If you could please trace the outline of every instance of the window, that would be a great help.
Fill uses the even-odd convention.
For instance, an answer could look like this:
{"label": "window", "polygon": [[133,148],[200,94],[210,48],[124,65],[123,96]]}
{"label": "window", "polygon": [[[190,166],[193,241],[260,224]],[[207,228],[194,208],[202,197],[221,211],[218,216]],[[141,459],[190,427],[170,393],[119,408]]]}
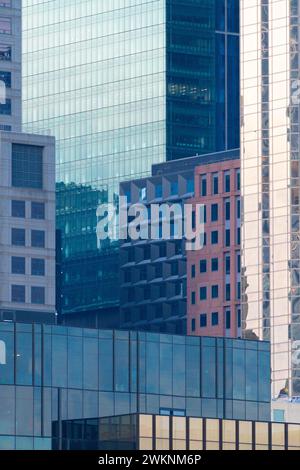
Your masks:
{"label": "window", "polygon": [[230,254],[226,254],[225,257],[225,269],[226,275],[230,275],[231,271],[231,261]]}
{"label": "window", "polygon": [[237,170],[236,175],[236,187],[237,191],[240,191],[241,187],[241,177],[240,170]]}
{"label": "window", "polygon": [[41,220],[45,219],[45,204],[40,202],[32,202],[31,205],[31,218],[33,219],[37,219]]}
{"label": "window", "polygon": [[167,253],[166,249],[166,245],[164,244],[160,244],[159,249],[159,257],[162,258],[166,257],[166,253]]}
{"label": "window", "polygon": [[212,231],[211,234],[211,244],[216,245],[214,244],[218,244],[218,231]]}
{"label": "window", "polygon": [[218,312],[213,312],[212,315],[212,326],[217,326],[219,323],[219,316]]}
{"label": "window", "polygon": [[196,269],[195,265],[192,265],[191,268],[191,278],[195,278],[196,273]]}
{"label": "window", "polygon": [[25,286],[23,285],[12,285],[11,290],[11,298],[12,302],[21,303],[25,303]]}
{"label": "window", "polygon": [[179,273],[179,266],[177,262],[175,262],[171,264],[171,275],[173,276],[177,276]]}
{"label": "window", "polygon": [[201,196],[203,197],[207,196],[207,179],[206,175],[202,175],[201,178]]}
{"label": "window", "polygon": [[4,71],[0,71],[0,81],[3,82],[6,88],[11,88],[11,72]]}
{"label": "window", "polygon": [[12,217],[21,218],[25,218],[25,201],[20,201],[15,200],[11,201],[11,213]]}
{"label": "window", "polygon": [[5,17],[0,17],[0,34],[6,34],[11,35],[12,33],[12,23],[11,18]]}
{"label": "window", "polygon": [[38,189],[42,189],[43,185],[43,148],[38,146],[25,145],[19,144],[12,144],[12,184],[14,187],[18,187]]}
{"label": "window", "polygon": [[187,182],[187,193],[194,193],[194,179],[188,179]]}
{"label": "window", "polygon": [[228,198],[225,202],[225,219],[226,221],[230,221],[231,217],[230,210],[231,212],[231,206],[230,201]]}
{"label": "window", "polygon": [[238,308],[237,313],[237,320],[238,328],[241,328],[241,310],[242,309]]}
{"label": "window", "polygon": [[207,271],[207,261],[205,260],[200,260],[200,273],[206,273]]}
{"label": "window", "polygon": [[213,174],[213,194],[216,195],[219,193],[219,179],[218,174]]}
{"label": "window", "polygon": [[25,229],[22,229],[12,228],[11,235],[11,241],[13,246],[25,246]]}
{"label": "window", "polygon": [[240,219],[241,217],[241,202],[240,198],[237,198],[236,202],[237,206],[237,218]]}
{"label": "window", "polygon": [[207,299],[207,287],[200,287],[200,300],[202,301]]}
{"label": "window", "polygon": [[11,61],[12,57],[12,50],[11,46],[3,44],[0,44],[0,61]]}
{"label": "window", "polygon": [[200,317],[200,327],[202,328],[207,327],[207,315],[205,314],[201,314]]}
{"label": "window", "polygon": [[43,248],[45,247],[45,232],[40,230],[32,230],[31,233],[31,245],[32,247]]}
{"label": "window", "polygon": [[217,272],[218,270],[218,258],[212,258],[211,263],[211,268],[212,272]]}
{"label": "window", "polygon": [[178,182],[176,181],[172,181],[170,185],[170,190],[171,196],[175,196],[178,195]]}
{"label": "window", "polygon": [[241,282],[237,282],[237,299],[240,300],[241,298]]}
{"label": "window", "polygon": [[17,257],[13,256],[11,259],[11,270],[12,274],[16,274],[25,275],[25,258],[23,257]]}
{"label": "window", "polygon": [[226,328],[227,330],[231,328],[231,312],[230,310],[226,310],[225,317],[226,317],[225,320]]}
{"label": "window", "polygon": [[196,304],[196,297],[195,292],[192,292],[191,295],[191,304],[194,305]]}
{"label": "window", "polygon": [[157,184],[159,185],[155,186],[155,198],[162,198],[163,193],[162,186],[161,184]]}
{"label": "window", "polygon": [[240,245],[241,243],[241,231],[240,227],[238,228],[237,229],[237,244]]}
{"label": "window", "polygon": [[192,319],[191,324],[191,328],[192,332],[195,332],[196,328],[196,323],[195,319]]}
{"label": "window", "polygon": [[237,273],[241,273],[241,254],[239,253],[237,253]]}
{"label": "window", "polygon": [[33,258],[31,261],[31,274],[34,276],[45,276],[45,261],[46,260],[42,259]]}
{"label": "window", "polygon": [[213,285],[211,289],[211,293],[212,299],[217,299],[219,295],[219,289],[218,285]]}
{"label": "window", "polygon": [[228,282],[228,284],[226,284],[225,291],[225,297],[226,301],[230,301],[231,299],[231,286]]}
{"label": "window", "polygon": [[0,104],[0,115],[11,115],[12,111],[11,103],[11,99],[6,99],[6,102]]}
{"label": "window", "polygon": [[230,172],[226,172],[224,176],[224,188],[225,192],[230,192]]}
{"label": "window", "polygon": [[31,303],[36,304],[45,304],[45,288],[43,287],[31,287]]}
{"label": "window", "polygon": [[230,246],[230,229],[227,229],[225,233],[225,246],[228,247]]}
{"label": "window", "polygon": [[125,270],[124,273],[124,282],[126,283],[130,283],[131,281],[131,271],[129,270]]}
{"label": "window", "polygon": [[211,209],[211,221],[214,222],[218,221],[218,204],[212,204]]}

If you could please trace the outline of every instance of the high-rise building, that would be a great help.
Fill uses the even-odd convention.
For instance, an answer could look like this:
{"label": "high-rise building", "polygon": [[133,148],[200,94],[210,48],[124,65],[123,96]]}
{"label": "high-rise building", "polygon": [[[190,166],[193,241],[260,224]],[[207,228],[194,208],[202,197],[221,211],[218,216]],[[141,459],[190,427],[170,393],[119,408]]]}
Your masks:
{"label": "high-rise building", "polygon": [[246,337],[269,340],[271,344],[272,390],[272,397],[300,397],[300,294],[299,187],[300,183],[299,138],[299,2],[291,0],[263,0],[257,1],[241,0],[241,66],[242,130],[241,157],[242,161],[243,239],[243,281],[243,318]]}
{"label": "high-rise building", "polygon": [[1,259],[0,278],[0,320],[35,321],[53,322],[55,318],[55,141],[53,137],[33,135],[21,133],[21,2],[17,0],[5,0],[0,2],[0,151],[0,255]]}
{"label": "high-rise building", "polygon": [[65,0],[42,1],[23,0],[24,116],[25,129],[50,132],[57,137],[57,218],[62,237],[62,313],[97,312],[118,306],[119,300],[118,281],[118,243],[111,241],[98,245],[96,237],[97,207],[104,202],[118,204],[119,182],[149,175],[153,163],[239,147],[239,17],[238,0],[133,0],[122,4],[117,0],[82,0],[72,4]]}

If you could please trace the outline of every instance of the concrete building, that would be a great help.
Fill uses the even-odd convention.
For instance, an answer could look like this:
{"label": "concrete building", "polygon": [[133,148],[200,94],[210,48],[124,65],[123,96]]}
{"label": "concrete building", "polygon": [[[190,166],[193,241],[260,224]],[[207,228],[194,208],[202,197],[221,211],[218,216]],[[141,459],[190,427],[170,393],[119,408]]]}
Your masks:
{"label": "concrete building", "polygon": [[205,211],[205,244],[201,250],[187,251],[187,332],[192,335],[241,337],[240,291],[241,293],[240,232],[241,202],[240,197],[240,163],[238,159],[208,164],[200,164],[195,169],[195,196],[187,202],[193,204],[195,213],[197,204],[203,204]]}

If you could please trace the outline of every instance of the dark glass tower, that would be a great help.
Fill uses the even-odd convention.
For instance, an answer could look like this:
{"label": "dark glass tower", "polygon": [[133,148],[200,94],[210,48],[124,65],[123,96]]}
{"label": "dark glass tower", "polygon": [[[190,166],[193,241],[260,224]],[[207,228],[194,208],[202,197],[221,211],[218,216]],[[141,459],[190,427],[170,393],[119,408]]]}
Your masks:
{"label": "dark glass tower", "polygon": [[59,310],[64,314],[76,315],[84,311],[86,320],[97,316],[103,326],[119,303],[118,243],[111,241],[99,245],[96,234],[97,218],[96,213],[98,205],[106,202],[118,204],[119,182],[151,175],[151,164],[174,159],[239,147],[239,84],[238,69],[239,51],[238,22],[238,0],[133,0],[124,3],[117,0],[79,1],[75,4],[67,0],[38,1],[23,0],[23,72],[24,104],[23,121],[26,129],[54,134],[57,140],[57,223],[61,238],[61,290]]}

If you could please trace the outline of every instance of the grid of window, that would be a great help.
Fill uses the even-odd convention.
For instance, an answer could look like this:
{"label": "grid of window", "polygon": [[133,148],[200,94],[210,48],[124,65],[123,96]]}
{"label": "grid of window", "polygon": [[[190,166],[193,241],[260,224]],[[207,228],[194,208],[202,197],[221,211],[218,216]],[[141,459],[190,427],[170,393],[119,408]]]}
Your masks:
{"label": "grid of window", "polygon": [[43,147],[19,144],[12,144],[12,185],[15,187],[38,189],[43,189]]}

